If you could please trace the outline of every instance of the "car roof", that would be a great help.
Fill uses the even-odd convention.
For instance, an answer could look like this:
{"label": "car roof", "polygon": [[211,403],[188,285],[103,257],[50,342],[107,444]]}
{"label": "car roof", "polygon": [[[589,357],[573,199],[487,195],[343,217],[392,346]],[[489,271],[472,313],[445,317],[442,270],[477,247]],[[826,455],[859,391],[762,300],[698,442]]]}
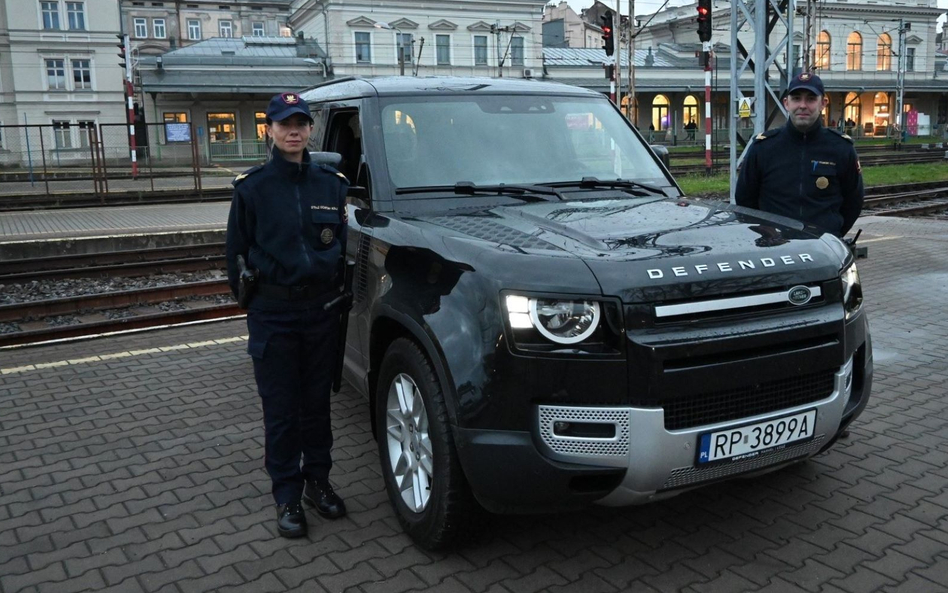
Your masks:
{"label": "car roof", "polygon": [[565,84],[527,79],[515,79],[476,77],[431,77],[392,76],[374,78],[348,77],[332,80],[300,92],[301,97],[307,101],[375,96],[393,96],[442,94],[446,93],[521,94],[539,94],[602,97],[600,93],[586,89]]}

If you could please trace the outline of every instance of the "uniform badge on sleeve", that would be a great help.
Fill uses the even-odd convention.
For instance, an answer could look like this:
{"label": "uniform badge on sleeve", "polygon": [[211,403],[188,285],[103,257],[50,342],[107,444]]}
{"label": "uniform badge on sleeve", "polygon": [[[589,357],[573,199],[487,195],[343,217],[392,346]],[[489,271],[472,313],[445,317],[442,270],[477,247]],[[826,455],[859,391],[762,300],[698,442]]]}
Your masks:
{"label": "uniform badge on sleeve", "polygon": [[334,238],[334,234],[332,230],[327,228],[322,231],[320,235],[320,239],[324,245],[328,245],[332,242]]}
{"label": "uniform badge on sleeve", "polygon": [[817,178],[816,183],[817,188],[821,189],[826,189],[829,185],[829,180],[825,177],[822,176]]}

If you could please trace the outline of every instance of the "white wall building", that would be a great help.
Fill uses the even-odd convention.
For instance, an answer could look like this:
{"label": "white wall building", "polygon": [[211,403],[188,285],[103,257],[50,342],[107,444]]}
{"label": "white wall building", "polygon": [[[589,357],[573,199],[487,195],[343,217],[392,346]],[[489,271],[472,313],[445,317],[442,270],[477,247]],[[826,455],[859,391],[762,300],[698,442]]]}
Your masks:
{"label": "white wall building", "polygon": [[[69,151],[88,151],[88,124],[125,122],[126,118],[122,72],[118,65],[117,34],[119,30],[119,13],[117,0],[0,0],[0,125],[52,124],[56,127],[44,130],[43,142],[46,149],[58,149],[57,156],[68,159]],[[20,152],[26,140],[22,130],[6,128],[0,142],[0,150]],[[35,131],[31,135],[32,143],[39,141]]]}
{"label": "white wall building", "polygon": [[542,15],[546,0],[446,0],[421,3],[411,0],[390,0],[383,3],[366,0],[294,0],[289,25],[296,34],[302,32],[306,38],[314,38],[328,54],[332,73],[337,77],[344,75],[380,76],[400,74],[399,53],[403,56],[405,73],[410,75],[415,69],[419,76],[443,75],[521,77],[534,75],[542,67]]}

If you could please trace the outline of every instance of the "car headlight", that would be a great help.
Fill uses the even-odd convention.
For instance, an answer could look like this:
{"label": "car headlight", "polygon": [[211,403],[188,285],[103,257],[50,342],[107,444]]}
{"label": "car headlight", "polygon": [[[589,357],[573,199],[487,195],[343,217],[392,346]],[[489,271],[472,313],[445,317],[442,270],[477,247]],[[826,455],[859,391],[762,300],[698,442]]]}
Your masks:
{"label": "car headlight", "polygon": [[847,319],[857,312],[861,306],[863,301],[863,297],[859,275],[855,262],[841,272],[841,277],[843,301]]}
{"label": "car headlight", "polygon": [[566,345],[579,343],[592,336],[599,326],[603,310],[598,302],[578,299],[535,298],[518,295],[506,295],[506,302],[509,322],[512,329],[535,329],[544,337],[553,342]]}

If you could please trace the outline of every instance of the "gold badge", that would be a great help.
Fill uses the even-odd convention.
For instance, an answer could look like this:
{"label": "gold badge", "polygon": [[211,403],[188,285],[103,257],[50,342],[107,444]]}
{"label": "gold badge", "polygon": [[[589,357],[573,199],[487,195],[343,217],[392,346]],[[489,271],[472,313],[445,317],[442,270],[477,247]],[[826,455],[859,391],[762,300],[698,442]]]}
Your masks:
{"label": "gold badge", "polygon": [[298,103],[299,99],[297,95],[293,93],[284,93],[282,96],[284,102],[288,105],[294,105]]}
{"label": "gold badge", "polygon": [[320,237],[322,243],[327,245],[331,243],[334,238],[334,234],[332,230],[327,228],[321,232]]}
{"label": "gold badge", "polygon": [[816,186],[820,189],[826,189],[829,185],[829,181],[826,177],[820,176],[816,181]]}

